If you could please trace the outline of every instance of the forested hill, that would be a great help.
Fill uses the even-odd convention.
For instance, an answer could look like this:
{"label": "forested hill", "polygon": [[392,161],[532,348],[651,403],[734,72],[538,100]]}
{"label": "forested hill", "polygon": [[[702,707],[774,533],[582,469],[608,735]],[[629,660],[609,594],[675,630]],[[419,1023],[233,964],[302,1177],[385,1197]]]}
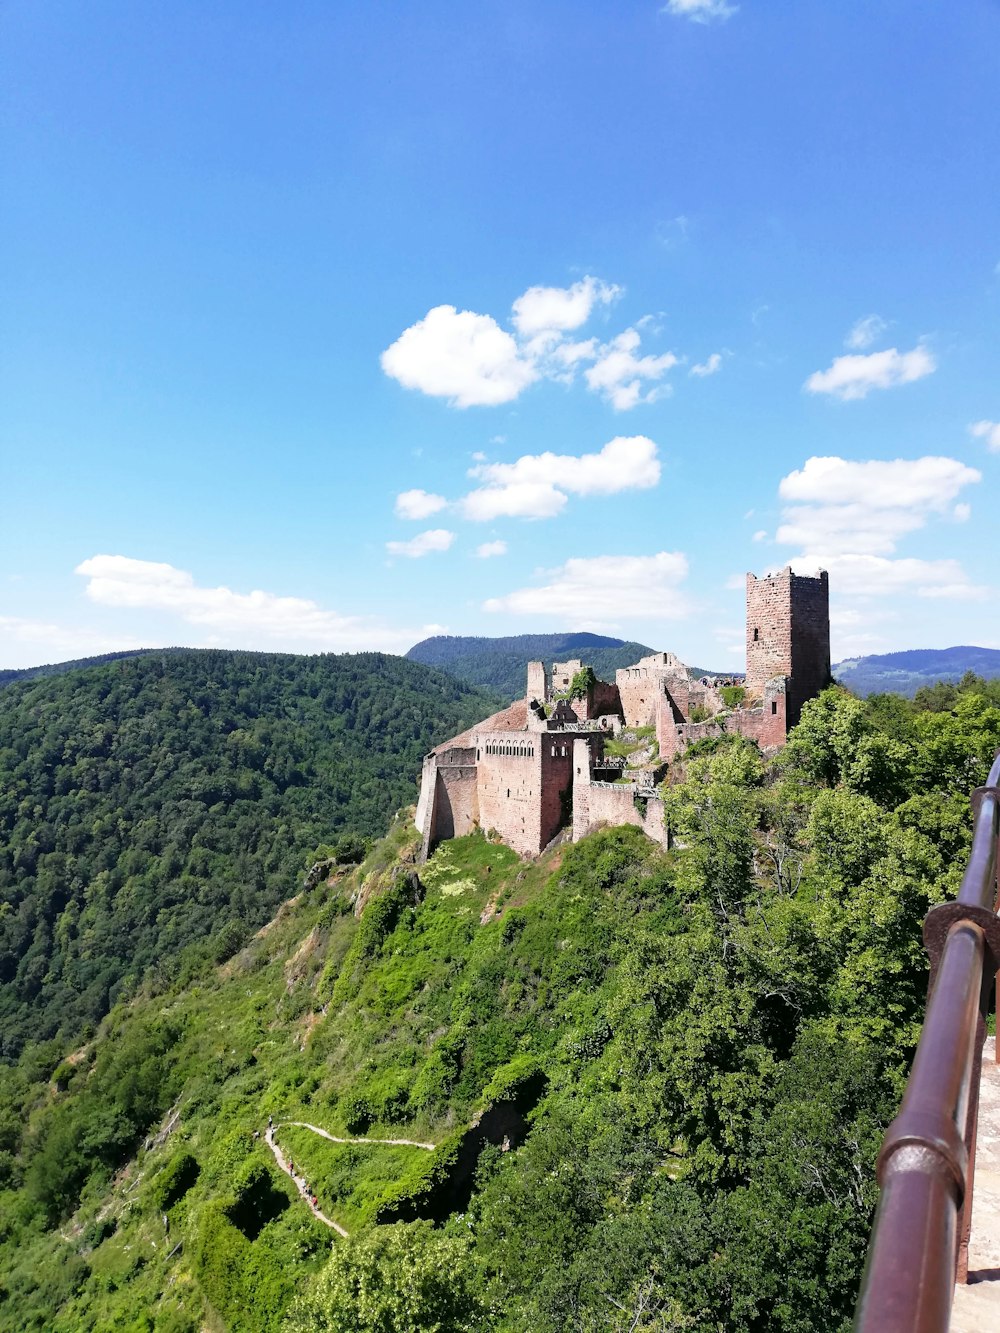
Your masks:
{"label": "forested hill", "polygon": [[833,671],[835,678],[861,696],[879,692],[893,692],[913,697],[919,689],[943,682],[956,682],[969,671],[987,679],[1000,677],[1000,650],[970,646],[957,646],[945,649],[919,649],[847,659],[835,665]]}
{"label": "forested hill", "polygon": [[41,665],[28,668],[0,669],[0,689],[15,681],[57,675],[84,668],[156,653],[167,653],[171,654],[196,651],[182,648],[168,648],[164,649],[135,649],[121,650],[91,657]]}
{"label": "forested hill", "polygon": [[498,691],[507,701],[524,697],[527,663],[532,660],[552,661],[579,658],[592,667],[599,678],[613,680],[615,671],[634,663],[655,650],[638,643],[586,632],[522,635],[496,638],[463,636],[437,636],[421,641],[408,651],[407,657],[442,670],[467,683]]}
{"label": "forested hill", "polygon": [[[983,780],[1000,737],[1000,686],[972,680],[930,709],[890,695],[864,701],[834,688],[808,704],[781,757],[769,760],[736,734],[709,741],[674,765],[664,797],[678,842],[666,853],[635,828],[605,828],[527,862],[481,833],[444,843],[415,871],[416,829],[401,817],[360,867],[339,872],[283,905],[273,923],[217,968],[206,958],[190,983],[118,1004],[83,1048],[59,1041],[26,1049],[16,1067],[0,1070],[0,1326],[25,1333],[199,1333],[665,1333],[665,1329],[764,1333],[848,1333],[876,1195],[875,1162],[883,1132],[896,1111],[926,1002],[927,970],[920,925],[931,904],[956,894],[970,846],[969,790]],[[269,1149],[267,1120],[325,1216],[351,1234],[334,1242]]]}
{"label": "forested hill", "polygon": [[230,949],[269,917],[278,903],[296,891],[309,850],[345,834],[377,835],[396,808],[414,801],[421,757],[428,748],[492,710],[497,700],[416,663],[378,654],[309,657],[205,650],[142,655],[75,672],[9,684],[0,693],[0,1056],[10,1058],[27,1042],[76,1031],[104,1015],[116,996],[130,992],[152,967],[166,983],[205,949]]}

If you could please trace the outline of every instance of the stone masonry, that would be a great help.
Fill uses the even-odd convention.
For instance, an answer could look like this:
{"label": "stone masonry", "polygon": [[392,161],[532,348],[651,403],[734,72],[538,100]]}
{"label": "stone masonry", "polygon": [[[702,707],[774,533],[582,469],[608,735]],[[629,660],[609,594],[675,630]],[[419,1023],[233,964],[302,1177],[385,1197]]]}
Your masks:
{"label": "stone masonry", "polygon": [[[416,818],[425,859],[439,842],[480,828],[494,833],[521,855],[536,856],[565,828],[575,841],[600,824],[634,824],[665,846],[670,839],[658,786],[669,762],[697,741],[726,733],[742,734],[768,752],[783,745],[804,704],[830,681],[828,577],[825,571],[815,578],[797,576],[788,568],[762,578],[747,574],[747,666],[742,703],[728,708],[722,690],[737,679],[698,678],[672,653],[656,653],[616,673],[616,683],[596,681],[583,699],[569,700],[564,695],[583,662],[528,663],[526,697],[434,749],[424,759]],[[606,738],[622,734],[634,737],[635,728],[655,728],[656,748],[640,733],[628,758],[604,755]]]}

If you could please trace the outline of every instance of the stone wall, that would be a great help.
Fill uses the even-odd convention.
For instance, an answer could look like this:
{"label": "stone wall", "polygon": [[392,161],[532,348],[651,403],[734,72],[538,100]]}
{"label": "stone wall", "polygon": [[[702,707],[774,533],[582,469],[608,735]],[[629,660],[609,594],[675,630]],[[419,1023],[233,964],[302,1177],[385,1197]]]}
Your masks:
{"label": "stone wall", "polygon": [[641,828],[651,838],[665,847],[669,845],[669,836],[666,828],[663,801],[658,795],[646,797],[637,802],[636,785],[595,781],[591,774],[591,755],[587,740],[576,739],[573,750],[573,842],[578,841],[594,828],[602,824],[613,826],[628,824]]}
{"label": "stone wall", "polygon": [[492,829],[510,846],[522,855],[537,855],[555,835],[562,823],[564,811],[568,814],[568,790],[572,779],[572,741],[557,734],[528,732],[520,734],[482,733],[478,739],[478,801],[480,826],[488,832]]}
{"label": "stone wall", "polygon": [[791,618],[791,570],[787,566],[782,572],[759,579],[750,572],[746,578],[746,688],[752,697],[761,699],[766,681],[778,676],[787,677],[792,673]]}
{"label": "stone wall", "polygon": [[723,715],[718,721],[714,719],[699,723],[676,723],[667,708],[661,708],[657,718],[657,734],[661,760],[668,760],[681,753],[697,740],[728,734],[739,734],[757,743],[761,749],[769,751],[779,748],[785,743],[787,728],[785,680],[780,677],[766,683],[763,690],[764,699],[754,707],[739,709]]}
{"label": "stone wall", "polygon": [[527,687],[526,698],[529,703],[533,700],[543,703],[547,702],[549,695],[547,679],[544,663],[540,661],[533,661],[528,663],[527,670]]}
{"label": "stone wall", "polygon": [[788,690],[788,727],[794,726],[799,720],[803,704],[821,692],[831,682],[828,573],[822,570],[818,578],[800,577],[792,574],[791,581],[792,667]]}
{"label": "stone wall", "polygon": [[788,677],[787,727],[795,726],[803,704],[822,690],[830,681],[829,603],[828,574],[824,570],[816,577],[798,576],[787,567],[780,572],[761,579],[748,573],[746,585],[747,619],[747,664],[746,685],[751,696],[762,698],[767,681],[778,676]]}
{"label": "stone wall", "polygon": [[643,667],[631,667],[616,671],[616,681],[624,722],[627,727],[645,726],[653,723],[658,700],[663,694],[662,678]]}
{"label": "stone wall", "polygon": [[565,662],[553,662],[551,673],[551,690],[552,694],[564,692],[568,689],[575,674],[581,670],[584,664],[581,660],[572,659]]}
{"label": "stone wall", "polygon": [[466,835],[476,827],[479,821],[478,778],[475,747],[456,747],[431,753],[425,758],[417,814],[417,827],[422,833],[421,859],[425,859],[441,841]]}
{"label": "stone wall", "polygon": [[572,706],[580,720],[587,720],[609,715],[619,715],[621,711],[621,703],[617,685],[608,682],[597,680],[583,699],[573,700]]}

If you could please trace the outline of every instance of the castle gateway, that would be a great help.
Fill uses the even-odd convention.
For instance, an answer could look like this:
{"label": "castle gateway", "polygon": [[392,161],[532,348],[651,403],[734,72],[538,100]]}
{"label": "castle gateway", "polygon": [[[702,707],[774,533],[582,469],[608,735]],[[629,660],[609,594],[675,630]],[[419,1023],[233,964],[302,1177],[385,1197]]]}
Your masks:
{"label": "castle gateway", "polygon": [[595,680],[580,661],[528,664],[526,697],[431,751],[424,758],[416,819],[425,859],[439,842],[480,829],[494,833],[521,855],[536,856],[565,828],[575,841],[600,824],[634,824],[665,846],[667,833],[659,787],[671,759],[697,740],[727,732],[744,735],[769,752],[781,747],[805,704],[830,682],[828,572],[812,577],[795,575],[788,566],[777,574],[746,578],[746,678],[698,677],[671,652],[656,653],[616,673],[615,683]]}

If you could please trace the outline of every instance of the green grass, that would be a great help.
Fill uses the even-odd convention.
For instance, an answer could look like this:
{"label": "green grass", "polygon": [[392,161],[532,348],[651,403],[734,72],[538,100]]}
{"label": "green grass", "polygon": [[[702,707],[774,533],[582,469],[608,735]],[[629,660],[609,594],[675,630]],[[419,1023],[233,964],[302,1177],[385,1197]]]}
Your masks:
{"label": "green grass", "polygon": [[278,1135],[278,1140],[286,1154],[294,1161],[296,1172],[305,1178],[318,1199],[320,1209],[352,1233],[371,1220],[378,1206],[388,1191],[406,1181],[427,1166],[431,1153],[422,1149],[379,1145],[333,1144],[308,1130],[292,1126],[283,1126]]}

